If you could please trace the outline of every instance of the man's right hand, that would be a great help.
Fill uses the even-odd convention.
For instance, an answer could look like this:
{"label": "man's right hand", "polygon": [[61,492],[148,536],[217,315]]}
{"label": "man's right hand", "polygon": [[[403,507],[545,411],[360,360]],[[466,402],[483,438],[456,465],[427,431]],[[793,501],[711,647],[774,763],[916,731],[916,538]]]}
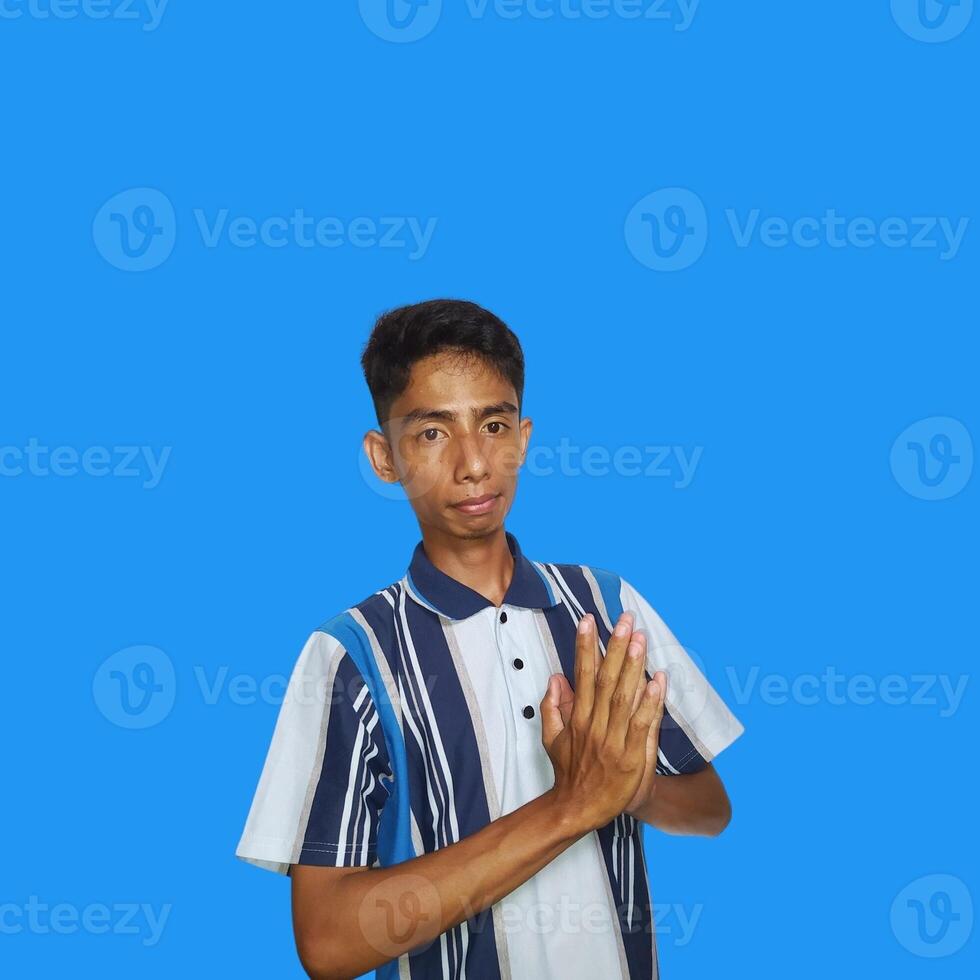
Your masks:
{"label": "man's right hand", "polygon": [[647,738],[657,737],[663,713],[666,676],[658,671],[650,682],[643,683],[647,641],[642,633],[632,633],[632,616],[622,613],[610,638],[604,658],[599,653],[596,625],[590,613],[580,619],[576,638],[575,689],[573,696],[564,675],[552,675],[546,695],[541,702],[543,744],[554,766],[555,784],[552,793],[563,810],[582,823],[583,833],[604,825],[624,811],[636,793],[645,772]]}

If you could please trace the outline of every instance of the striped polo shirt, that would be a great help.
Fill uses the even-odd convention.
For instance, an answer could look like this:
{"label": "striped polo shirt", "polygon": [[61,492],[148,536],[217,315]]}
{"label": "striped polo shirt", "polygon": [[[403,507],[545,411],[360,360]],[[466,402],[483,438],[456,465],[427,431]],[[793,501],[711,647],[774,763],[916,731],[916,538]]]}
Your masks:
{"label": "striped polo shirt", "polygon": [[[387,867],[455,843],[552,788],[555,774],[541,740],[540,705],[551,673],[563,672],[573,686],[577,621],[588,611],[596,618],[602,653],[621,610],[630,610],[647,638],[647,678],[660,669],[668,673],[668,694],[660,732],[657,771],[663,777],[701,770],[744,729],[646,599],[621,576],[594,566],[537,562],[525,557],[514,534],[504,532],[514,560],[513,576],[500,607],[436,567],[418,542],[404,577],[324,623],[309,636],[295,664],[236,856],[284,875],[292,865]],[[550,976],[654,980],[658,975],[653,913],[639,820],[623,813],[582,837],[506,897],[429,942],[377,968],[378,978],[449,978],[535,980]]]}

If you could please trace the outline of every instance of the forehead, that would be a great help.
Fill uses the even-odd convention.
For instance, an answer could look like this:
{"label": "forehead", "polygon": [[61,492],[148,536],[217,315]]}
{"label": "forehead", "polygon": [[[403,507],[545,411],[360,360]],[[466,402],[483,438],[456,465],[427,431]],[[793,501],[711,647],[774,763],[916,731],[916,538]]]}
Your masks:
{"label": "forehead", "polygon": [[487,361],[479,356],[443,352],[420,359],[412,366],[408,385],[392,405],[392,419],[399,419],[409,412],[419,408],[460,410],[506,400],[516,403],[516,393],[511,383],[506,379]]}

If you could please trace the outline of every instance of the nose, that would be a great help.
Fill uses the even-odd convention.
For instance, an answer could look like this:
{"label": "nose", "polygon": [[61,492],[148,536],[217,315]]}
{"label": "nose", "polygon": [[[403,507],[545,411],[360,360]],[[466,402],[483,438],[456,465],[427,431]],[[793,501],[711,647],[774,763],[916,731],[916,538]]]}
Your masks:
{"label": "nose", "polygon": [[490,469],[488,456],[486,450],[484,437],[477,433],[459,437],[457,441],[457,448],[458,456],[456,464],[456,480],[469,480],[477,483],[489,475]]}

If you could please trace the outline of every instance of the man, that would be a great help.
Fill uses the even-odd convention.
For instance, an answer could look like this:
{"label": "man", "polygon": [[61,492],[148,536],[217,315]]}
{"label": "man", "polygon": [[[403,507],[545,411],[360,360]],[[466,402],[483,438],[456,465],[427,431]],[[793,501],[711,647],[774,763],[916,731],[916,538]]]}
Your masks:
{"label": "man", "polygon": [[291,877],[293,922],[300,959],[311,978],[353,978],[377,967],[379,978],[650,979],[658,977],[654,925],[642,843],[642,822],[675,834],[719,835],[731,818],[729,799],[711,761],[744,730],[645,598],[624,579],[599,567],[534,562],[505,527],[533,424],[521,415],[525,361],[517,337],[493,314],[471,303],[439,300],[396,309],[378,319],[361,359],[381,429],[367,432],[362,445],[378,478],[404,487],[422,533],[404,577],[337,616],[312,633],[295,665],[237,856]]}

